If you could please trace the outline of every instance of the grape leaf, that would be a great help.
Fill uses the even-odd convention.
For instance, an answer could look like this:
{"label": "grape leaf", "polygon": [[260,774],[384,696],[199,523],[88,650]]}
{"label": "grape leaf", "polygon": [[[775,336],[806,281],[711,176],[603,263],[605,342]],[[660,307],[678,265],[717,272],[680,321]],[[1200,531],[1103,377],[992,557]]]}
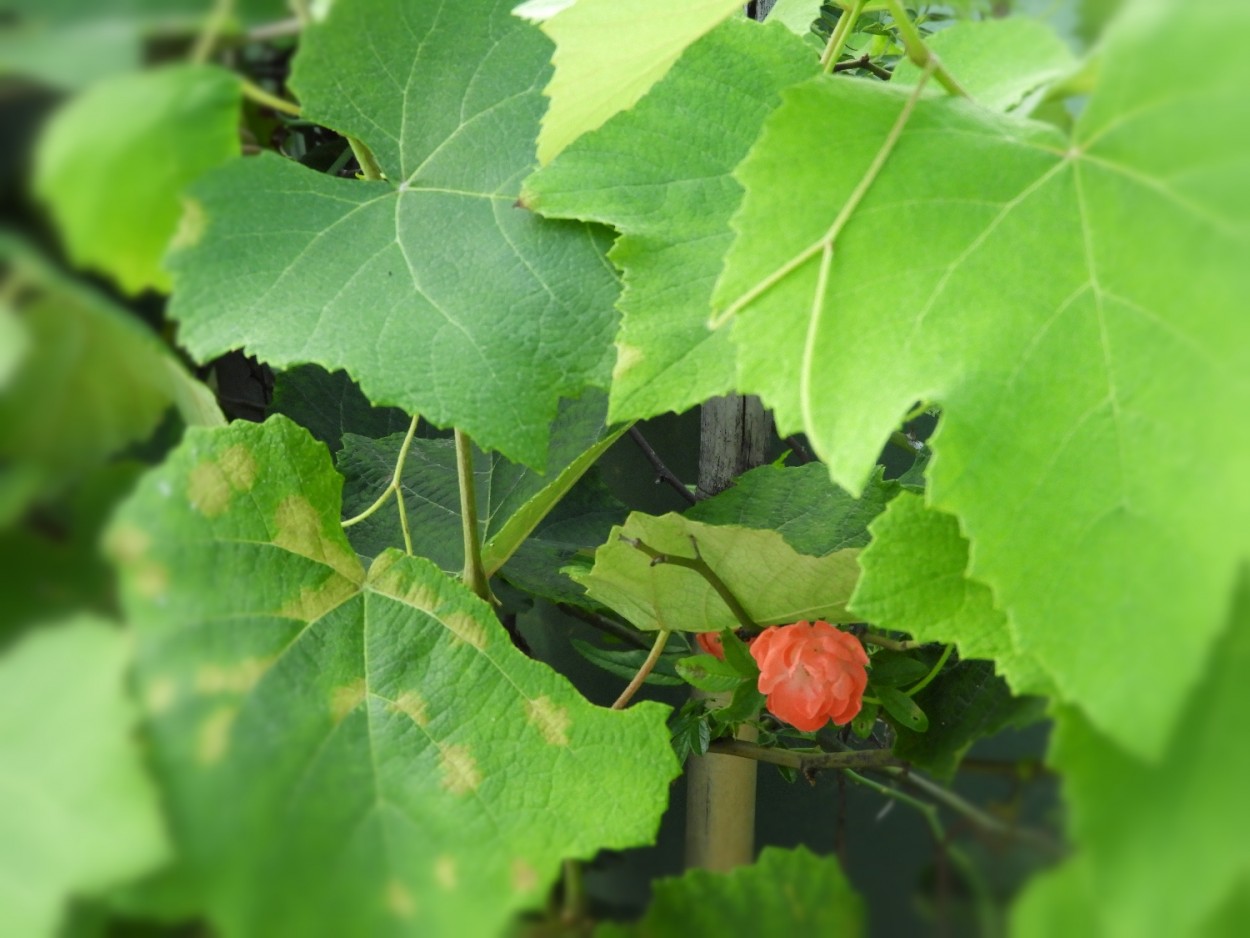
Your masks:
{"label": "grape leaf", "polygon": [[790,851],[775,847],[764,847],[755,863],[722,873],[693,868],[682,876],[656,881],[652,903],[642,921],[632,925],[608,923],[596,930],[594,938],[687,938],[692,935],[833,935],[849,938],[865,933],[863,902],[845,878],[835,857],[819,857],[801,846]]}
{"label": "grape leaf", "polygon": [[609,117],[634,105],[672,66],[684,49],[741,7],[739,0],[689,0],[677,6],[657,0],[580,0],[570,5],[553,6],[548,0],[518,6],[516,14],[541,22],[542,30],[555,42],[554,73],[543,93],[551,99],[538,136],[538,160],[543,165],[581,135],[602,125]]}
{"label": "grape leaf", "polygon": [[775,530],[799,553],[820,557],[848,547],[865,547],[869,541],[868,525],[900,490],[897,483],[884,480],[879,473],[874,475],[860,498],[855,499],[832,482],[825,467],[816,462],[797,467],[762,466],[744,473],[733,486],[692,506],[684,513],[687,518],[705,523]]}
{"label": "grape leaf", "polygon": [[819,619],[835,622],[854,621],[845,608],[858,574],[857,549],[844,549],[818,558],[798,553],[775,531],[700,523],[672,513],[657,517],[633,511],[623,526],[613,528],[607,542],[596,551],[593,569],[571,573],[592,599],[599,601],[642,630],[718,631],[742,625],[709,582],[694,570],[668,562],[653,563],[648,554],[622,539],[640,539],[647,547],[673,558],[694,559],[697,553],[728,588],[756,624],[763,626]]}
{"label": "grape leaf", "polygon": [[72,895],[89,895],[145,872],[166,859],[167,847],[155,788],[144,773],[139,750],[132,737],[134,713],[125,691],[130,642],[110,623],[85,615],[31,630],[0,659],[0,825],[0,908],[6,933],[27,936],[55,936],[65,901]]}
{"label": "grape leaf", "polygon": [[805,37],[812,33],[811,27],[820,14],[822,4],[822,0],[778,0],[768,13],[767,22],[781,24],[797,35]]}
{"label": "grape leaf", "polygon": [[[891,151],[886,144],[908,105],[899,90],[866,81],[821,78],[788,91],[737,174],[746,191],[717,298],[721,311],[742,307],[734,327],[743,390],[762,395],[783,431],[802,428],[841,485],[857,492],[871,471],[884,439],[917,400],[939,402],[944,412],[928,474],[931,503],[957,515],[973,546],[970,572],[991,587],[1027,652],[1049,673],[1062,699],[1079,705],[1103,731],[1142,756],[1160,753],[1218,631],[1238,558],[1250,551],[1250,496],[1236,467],[1250,464],[1250,439],[1225,433],[1250,407],[1250,321],[1241,313],[1250,292],[1248,144],[1240,123],[1226,119],[1250,77],[1250,58],[1224,56],[1201,70],[1210,34],[1181,4],[1160,4],[1125,17],[1104,46],[1099,82],[1070,139],[1055,128],[992,114],[958,99],[920,99]],[[1106,681],[1106,664],[1133,647],[1137,681]],[[1224,2],[1227,28],[1250,27],[1250,7]],[[862,202],[851,194],[870,181]]]}
{"label": "grape leaf", "polygon": [[125,291],[135,294],[149,288],[168,291],[170,283],[160,264],[179,221],[183,189],[206,172],[239,154],[240,95],[238,81],[230,72],[212,66],[178,65],[117,77],[97,84],[56,113],[41,137],[35,161],[34,190],[51,211],[74,263],[109,274]]}
{"label": "grape leaf", "polygon": [[921,642],[956,642],[962,658],[991,660],[1018,694],[1052,693],[1050,681],[1030,655],[1020,650],[1013,627],[995,604],[991,589],[967,576],[968,545],[954,516],[925,506],[921,495],[907,493],[899,494],[870,526],[872,541],[859,557],[862,574],[849,603],[851,612],[882,629],[905,632]]}
{"label": "grape leaf", "polygon": [[[141,66],[145,42],[162,34],[195,35],[214,6],[213,0],[91,0],[6,0],[0,26],[0,74],[20,73],[61,89],[74,89]],[[225,28],[278,20],[289,14],[287,0],[232,0]]]}
{"label": "grape leaf", "polygon": [[398,409],[374,407],[344,371],[329,371],[314,365],[303,365],[281,372],[275,376],[272,401],[268,413],[281,413],[303,426],[316,438],[324,442],[332,453],[338,453],[343,445],[343,434],[348,433],[375,439],[406,432],[411,418]]}
{"label": "grape leaf", "polygon": [[665,725],[666,707],[651,702],[614,712],[589,705],[563,677],[517,651],[487,605],[424,559],[386,551],[365,572],[338,525],[340,481],[323,446],[283,417],[258,425],[239,422],[217,431],[191,431],[163,466],[151,472],[119,511],[106,543],[120,566],[123,602],[138,635],[136,684],[147,705],[154,763],[165,789],[186,878],[215,926],[227,934],[495,934],[511,912],[541,900],[562,859],[650,841],[677,768]]}
{"label": "grape leaf", "polygon": [[176,286],[170,314],[181,322],[180,339],[201,360],[241,345],[277,367],[310,362],[348,371],[375,404],[398,406],[439,426],[457,425],[483,446],[539,469],[559,399],[607,382],[618,283],[602,255],[604,235],[582,224],[546,222],[515,205],[521,180],[531,168],[549,45],[542,35],[492,0],[411,4],[402,0],[337,0],[324,21],[305,30],[290,81],[302,99],[304,116],[369,144],[388,180],[362,181],[326,177],[270,154],[228,165],[197,184],[181,243],[169,260]]}
{"label": "grape leaf", "polygon": [[30,347],[0,398],[0,461],[11,471],[24,471],[31,480],[26,497],[52,491],[124,447],[149,436],[172,403],[187,423],[214,424],[224,422],[210,391],[190,376],[160,340],[128,313],[89,289],[70,281],[15,239],[0,235],[0,262],[6,263],[17,290],[20,322],[29,336]]}
{"label": "grape leaf", "polygon": [[[551,443],[545,460],[550,470],[544,475],[507,460],[501,454],[474,452],[474,481],[484,566],[489,576],[498,571],[605,450],[622,434],[624,427],[611,432],[602,424],[606,405],[602,394],[589,393],[581,400],[562,402],[561,413],[551,427]],[[430,558],[447,573],[462,570],[464,562],[459,489],[454,441],[447,439],[413,440],[405,466],[402,485],[415,551]],[[375,441],[349,436],[339,465],[347,481],[344,507],[352,516],[370,506],[391,481],[403,439],[402,434]],[[397,510],[389,506],[349,529],[352,543],[363,556],[375,557],[388,547],[404,546]]]}
{"label": "grape leaf", "polygon": [[[618,306],[622,313],[610,407],[611,420],[644,419],[670,410],[681,411],[734,388],[734,359],[728,335],[706,329],[711,293],[732,237],[728,222],[743,192],[730,174],[755,140],[765,116],[778,104],[780,89],[817,73],[816,56],[787,31],[736,19],[722,24],[689,47],[675,67],[633,108],[577,141],[524,184],[524,202],[547,217],[577,218],[611,224],[623,233],[608,255],[623,271],[624,288]],[[728,96],[735,102],[732,112],[719,109],[715,120],[691,116],[691,102],[723,100]]]}
{"label": "grape leaf", "polygon": [[[1106,738],[1075,708],[1059,707],[1049,761],[1062,772],[1072,834],[1082,851],[1057,878],[1035,885],[1017,913],[1023,933],[1043,934],[1043,928],[1072,904],[1089,912],[1085,929],[1116,938],[1148,934],[1191,935],[1250,873],[1250,857],[1244,847],[1250,835],[1250,819],[1245,810],[1245,779],[1250,776],[1250,749],[1239,743],[1250,720],[1250,698],[1244,678],[1250,666],[1250,577],[1244,576],[1230,618],[1206,675],[1188,700],[1177,733],[1157,763],[1147,763]],[[1138,681],[1134,656],[1129,656],[1120,672],[1107,674],[1107,680]],[[1173,640],[1179,646],[1192,638],[1180,632]]]}
{"label": "grape leaf", "polygon": [[[1006,111],[1015,109],[1031,95],[1048,84],[1072,72],[1077,62],[1061,38],[1046,24],[1034,19],[1018,17],[960,21],[926,39],[928,47],[952,68],[957,68],[957,77],[961,85],[978,104],[994,110]],[[916,85],[922,70],[907,58],[896,65],[891,83],[906,86]],[[932,94],[943,94],[939,87]]]}

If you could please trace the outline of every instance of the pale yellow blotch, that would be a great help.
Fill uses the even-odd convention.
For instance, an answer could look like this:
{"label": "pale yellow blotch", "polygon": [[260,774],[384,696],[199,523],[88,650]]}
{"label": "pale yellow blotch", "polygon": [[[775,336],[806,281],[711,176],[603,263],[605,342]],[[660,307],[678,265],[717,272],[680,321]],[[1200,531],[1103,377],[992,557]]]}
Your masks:
{"label": "pale yellow blotch", "polygon": [[375,592],[389,597],[424,612],[433,612],[439,603],[437,592],[423,583],[417,581],[398,567],[399,557],[395,555],[385,555],[374,562],[369,571],[368,578],[370,588]]}
{"label": "pale yellow blotch", "polygon": [[216,460],[209,459],[199,464],[189,473],[187,495],[192,508],[205,517],[212,518],[219,516],[228,509],[234,490]]}
{"label": "pale yellow blotch", "polygon": [[144,694],[144,702],[147,712],[152,715],[158,715],[167,711],[174,702],[177,695],[177,685],[170,677],[155,678],[148,686]]}
{"label": "pale yellow blotch", "polygon": [[157,562],[147,562],[134,571],[132,581],[134,589],[142,596],[149,599],[154,599],[163,595],[167,592],[169,581],[169,574],[167,568]]}
{"label": "pale yellow blotch", "polygon": [[571,725],[571,719],[566,709],[556,704],[548,696],[541,696],[535,699],[527,701],[525,706],[527,720],[538,729],[548,744],[555,746],[568,746],[569,742],[568,731]]}
{"label": "pale yellow blotch", "polygon": [[335,688],[331,695],[331,712],[335,723],[339,722],[357,707],[365,698],[367,687],[363,677],[351,683]]}
{"label": "pale yellow blotch", "polygon": [[111,530],[107,537],[105,548],[110,555],[120,562],[125,563],[135,562],[146,555],[152,544],[150,535],[142,529],[130,524],[120,524]]}
{"label": "pale yellow blotch", "polygon": [[197,199],[182,197],[182,213],[173,239],[171,243],[171,249],[183,249],[193,247],[199,243],[205,231],[207,222],[203,204]]}
{"label": "pale yellow blotch", "polygon": [[227,693],[243,694],[251,690],[275,660],[271,657],[265,658],[249,657],[237,663],[223,665],[209,664],[201,667],[196,671],[195,684],[196,690],[204,694]]}
{"label": "pale yellow blotch", "polygon": [[438,617],[441,622],[452,632],[454,636],[480,650],[485,648],[487,640],[487,633],[485,624],[466,613],[457,611]]}
{"label": "pale yellow blotch", "polygon": [[539,878],[536,870],[527,862],[518,858],[513,861],[511,869],[512,884],[515,891],[523,893],[532,892],[539,884]]}
{"label": "pale yellow blotch", "polygon": [[220,454],[217,461],[222,473],[233,489],[239,492],[246,492],[252,489],[259,475],[259,468],[251,449],[243,444],[235,444]]}
{"label": "pale yellow blotch", "polygon": [[436,860],[434,873],[437,882],[444,890],[454,890],[457,886],[458,878],[457,867],[455,859],[448,855],[443,855]]}
{"label": "pale yellow blotch", "polygon": [[332,576],[319,586],[313,587],[303,586],[298,596],[283,605],[277,614],[284,617],[306,622],[312,622],[321,618],[359,592],[359,585],[337,574]]}
{"label": "pale yellow blotch", "polygon": [[619,378],[638,365],[644,360],[644,353],[641,348],[625,344],[618,343],[618,353],[613,373],[613,378]]}
{"label": "pale yellow blotch", "polygon": [[200,727],[197,740],[197,757],[201,764],[212,765],[219,761],[227,750],[233,722],[237,714],[237,707],[222,707],[214,711],[205,718]]}
{"label": "pale yellow blotch", "polygon": [[359,583],[363,575],[357,557],[344,542],[331,541],[326,535],[316,509],[308,499],[299,495],[292,495],[279,504],[274,517],[276,532],[272,543],[291,552],[330,566],[352,582]]}
{"label": "pale yellow blotch", "polygon": [[409,919],[414,915],[416,908],[415,900],[405,886],[399,880],[393,879],[387,884],[385,899],[387,908],[396,917],[402,919]]}
{"label": "pale yellow blotch", "polygon": [[428,706],[424,698],[414,691],[406,691],[388,705],[392,711],[404,713],[420,727],[425,728],[429,723]]}
{"label": "pale yellow blotch", "polygon": [[482,779],[480,771],[474,758],[466,746],[453,744],[440,747],[440,765],[443,775],[443,786],[453,794],[465,794],[475,790],[480,784]]}

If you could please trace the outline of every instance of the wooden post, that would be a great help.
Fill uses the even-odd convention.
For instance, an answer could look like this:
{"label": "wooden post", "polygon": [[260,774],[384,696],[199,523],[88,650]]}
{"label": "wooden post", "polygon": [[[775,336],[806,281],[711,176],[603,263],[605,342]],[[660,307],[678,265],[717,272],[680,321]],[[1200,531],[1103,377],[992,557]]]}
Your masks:
{"label": "wooden post", "polygon": [[[753,862],[757,762],[729,755],[708,755],[690,758],[686,766],[687,791],[686,866],[722,871]],[[702,407],[698,491],[703,498],[729,487],[742,472],[764,463],[771,434],[771,420],[757,398],[728,396],[707,401]],[[695,690],[695,696],[706,696],[714,706],[728,703],[728,695],[705,695]],[[744,728],[737,737],[754,742],[756,735],[752,728]]]}

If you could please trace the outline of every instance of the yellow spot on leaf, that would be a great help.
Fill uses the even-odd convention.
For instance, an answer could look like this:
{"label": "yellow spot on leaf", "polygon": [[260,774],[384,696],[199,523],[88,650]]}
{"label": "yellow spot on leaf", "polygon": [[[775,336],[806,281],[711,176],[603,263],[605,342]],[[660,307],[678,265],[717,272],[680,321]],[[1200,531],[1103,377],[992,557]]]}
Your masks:
{"label": "yellow spot on leaf", "polygon": [[278,611],[278,615],[306,622],[312,622],[321,618],[359,592],[359,585],[335,573],[319,586],[314,587],[304,586],[297,597],[289,601]]}
{"label": "yellow spot on leaf", "polygon": [[154,599],[163,595],[167,592],[169,581],[168,570],[161,564],[153,561],[144,563],[135,570],[132,575],[133,588],[142,596],[149,599]]}
{"label": "yellow spot on leaf", "polygon": [[180,249],[192,247],[199,243],[206,228],[206,216],[202,203],[196,199],[186,197],[182,198],[182,212],[177,229],[171,243],[171,249]]}
{"label": "yellow spot on leaf", "polygon": [[394,711],[404,713],[420,727],[425,728],[429,723],[428,707],[426,701],[417,693],[413,691],[406,691],[388,706]]}
{"label": "yellow spot on leaf", "polygon": [[197,758],[203,765],[211,765],[221,760],[228,747],[231,728],[237,713],[237,707],[222,707],[212,712],[201,724],[197,741]]}
{"label": "yellow spot on leaf", "polygon": [[518,858],[513,861],[511,869],[512,884],[515,891],[525,893],[533,891],[539,885],[539,878],[536,870],[526,861]]}
{"label": "yellow spot on leaf", "polygon": [[411,894],[399,880],[393,879],[387,884],[385,897],[387,907],[396,918],[409,919],[414,915],[416,909],[415,902]]}
{"label": "yellow spot on leaf", "polygon": [[120,563],[132,563],[143,558],[151,547],[151,538],[147,532],[131,524],[120,524],[112,529],[108,535],[105,544],[105,550]]}
{"label": "yellow spot on leaf", "polygon": [[619,378],[644,360],[644,354],[641,348],[625,344],[618,343],[618,354],[613,373],[613,378]]}
{"label": "yellow spot on leaf", "polygon": [[457,868],[455,859],[448,855],[442,855],[435,862],[435,879],[440,886],[447,890],[454,890],[457,885]]}
{"label": "yellow spot on leaf", "polygon": [[476,762],[466,746],[453,744],[441,747],[440,756],[440,765],[443,775],[443,786],[454,794],[465,794],[475,790],[481,783],[481,774]]}
{"label": "yellow spot on leaf", "polygon": [[276,531],[273,541],[277,546],[331,567],[353,583],[360,583],[362,572],[355,554],[346,543],[340,532],[337,539],[332,540],[325,532],[321,518],[316,509],[308,499],[298,494],[285,499],[277,508],[274,519]]}
{"label": "yellow spot on leaf", "polygon": [[272,663],[273,658],[264,658],[250,657],[236,663],[226,664],[209,664],[202,666],[197,670],[195,678],[195,687],[197,691],[207,694],[226,693],[243,694],[251,690]]}
{"label": "yellow spot on leaf", "polygon": [[188,481],[188,498],[193,509],[209,519],[222,515],[227,510],[233,493],[230,483],[215,460],[210,459],[201,463],[191,470]]}
{"label": "yellow spot on leaf", "polygon": [[338,687],[333,690],[331,696],[331,710],[335,723],[339,722],[357,707],[365,698],[367,687],[363,677],[350,684]]}
{"label": "yellow spot on leaf", "polygon": [[388,554],[376,560],[370,568],[368,577],[370,588],[374,591],[424,612],[434,612],[440,602],[437,591],[414,578],[410,570],[405,570],[399,562],[402,557],[392,554]]}
{"label": "yellow spot on leaf", "polygon": [[480,650],[485,648],[487,640],[486,628],[483,622],[474,618],[470,614],[458,611],[454,611],[442,616],[438,616],[439,620],[451,631],[454,636]]}
{"label": "yellow spot on leaf", "polygon": [[235,490],[241,492],[251,491],[258,477],[259,471],[257,463],[250,448],[243,444],[235,444],[224,451],[217,460],[224,476]]}
{"label": "yellow spot on leaf", "polygon": [[168,710],[175,700],[177,693],[176,683],[171,678],[162,677],[153,680],[148,686],[144,695],[144,701],[146,709],[150,715],[158,715]]}
{"label": "yellow spot on leaf", "polygon": [[565,746],[569,744],[568,730],[571,724],[571,719],[566,709],[556,704],[547,696],[541,696],[535,699],[527,701],[525,706],[527,720],[538,729],[548,744],[556,746]]}

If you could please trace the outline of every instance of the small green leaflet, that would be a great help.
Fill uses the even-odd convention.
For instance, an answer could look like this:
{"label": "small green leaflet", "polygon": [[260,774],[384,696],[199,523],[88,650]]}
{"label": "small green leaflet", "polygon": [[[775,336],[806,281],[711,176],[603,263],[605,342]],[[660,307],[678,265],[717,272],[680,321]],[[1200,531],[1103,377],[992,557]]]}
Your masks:
{"label": "small green leaflet", "polygon": [[[610,402],[611,420],[643,419],[668,411],[682,411],[734,387],[734,357],[728,334],[707,330],[712,289],[733,236],[728,222],[743,193],[730,174],[754,142],[765,117],[779,102],[780,89],[817,73],[816,56],[787,31],[735,18],[721,25],[687,49],[675,66],[637,105],[573,143],[549,165],[525,181],[524,202],[547,217],[574,218],[611,224],[622,233],[608,256],[623,272],[624,289],[618,304],[622,316]],[[731,113],[720,104],[728,95],[735,104]]]}
{"label": "small green leaflet", "polygon": [[[1209,58],[1209,31],[1184,3],[1136,4],[1104,46],[1099,82],[1070,139],[1052,127],[994,114],[963,100],[920,98],[891,151],[887,144],[910,99],[887,85],[833,76],[791,88],[737,174],[746,192],[717,296],[718,310],[740,309],[734,328],[743,391],[761,394],[784,431],[803,429],[839,483],[856,492],[864,483],[888,434],[919,399],[944,409],[928,475],[931,504],[957,515],[972,545],[970,574],[992,588],[1024,651],[1049,672],[1061,699],[1079,705],[1101,730],[1143,757],[1161,753],[1219,629],[1238,559],[1250,552],[1250,496],[1240,468],[1250,464],[1250,437],[1226,433],[1250,410],[1250,264],[1250,202],[1245,198],[1250,149],[1242,124],[1226,117],[1250,79],[1250,57],[1218,57],[1201,70],[1185,64]],[[1207,9],[1228,30],[1250,28],[1250,7],[1226,0]],[[1107,682],[1105,667],[1132,646],[1138,679]],[[858,204],[851,194],[871,182]],[[879,173],[868,169],[884,153]]]}
{"label": "small green leaflet", "polygon": [[852,612],[881,629],[905,632],[920,642],[956,642],[962,658],[990,659],[1018,694],[1052,692],[1050,681],[1031,656],[1018,650],[1018,641],[1006,617],[995,606],[990,588],[967,577],[968,545],[954,516],[925,506],[922,495],[904,493],[897,496],[871,525],[872,542],[860,556],[861,577],[849,604]]}
{"label": "small green leaflet", "polygon": [[229,72],[212,66],[176,65],[117,77],[97,84],[58,112],[43,133],[36,156],[34,190],[55,218],[70,255],[77,264],[107,273],[129,294],[152,288],[168,292],[170,282],[160,264],[178,225],[184,188],[203,174],[239,155],[239,80]]}
{"label": "small green leaflet", "polygon": [[723,874],[694,868],[680,877],[656,881],[653,901],[642,921],[634,925],[604,924],[595,933],[595,938],[685,938],[716,935],[799,935],[854,938],[865,933],[863,902],[847,881],[835,857],[819,857],[802,846],[790,851],[766,846],[755,863]]}
{"label": "small green leaflet", "polygon": [[375,404],[398,406],[439,426],[458,425],[485,449],[500,450],[516,461],[540,468],[559,399],[608,382],[618,283],[603,255],[605,234],[582,224],[547,222],[516,205],[521,180],[531,169],[550,46],[538,30],[515,18],[496,0],[337,0],[325,20],[305,30],[290,79],[308,118],[365,141],[388,180],[362,181],[325,177],[271,154],[237,162],[210,175],[195,188],[179,249],[170,258],[176,286],[170,315],[181,322],[180,339],[201,360],[241,346],[277,367],[309,362],[347,371]]}
{"label": "small green leaflet", "polygon": [[119,511],[106,542],[120,569],[124,605],[138,637],[136,683],[147,708],[154,763],[166,794],[182,863],[179,877],[218,930],[228,935],[401,934],[428,936],[498,933],[512,912],[540,903],[562,859],[651,842],[678,768],[668,740],[664,706],[646,702],[619,712],[593,707],[561,676],[516,650],[488,606],[424,559],[387,551],[364,571],[338,523],[340,480],[324,447],[283,417],[189,432],[164,465],[147,475]]}
{"label": "small green leaflet", "polygon": [[538,161],[544,165],[579,136],[600,126],[615,113],[630,108],[667,72],[686,47],[743,6],[739,0],[686,0],[677,6],[664,0],[579,0],[571,4],[554,4],[547,0],[532,0],[517,7],[515,14],[541,22],[543,31],[555,42],[554,74],[543,93],[551,100],[538,137]]}
{"label": "small green leaflet", "polygon": [[59,935],[63,904],[72,896],[89,896],[144,873],[165,860],[167,850],[157,793],[143,769],[141,753],[133,737],[134,712],[125,690],[130,641],[112,624],[84,615],[60,623],[35,626],[0,658],[0,824],[0,902],[6,934],[35,937]]}
{"label": "small green leaflet", "polygon": [[648,555],[621,538],[639,539],[653,549],[673,557],[694,559],[696,551],[742,605],[755,623],[762,626],[821,619],[836,623],[853,621],[845,606],[858,577],[858,549],[845,549],[817,558],[795,552],[776,531],[700,523],[674,513],[656,517],[634,511],[622,526],[614,528],[607,542],[596,551],[593,569],[572,574],[592,598],[602,603],[642,630],[718,631],[742,625],[709,582],[696,571],[668,563],[653,563]]}
{"label": "small green leaflet", "polygon": [[130,313],[88,288],[65,277],[26,246],[11,237],[0,235],[0,261],[7,265],[14,283],[21,286],[18,312],[30,346],[0,397],[0,461],[10,473],[26,473],[31,477],[26,496],[54,490],[128,445],[146,439],[172,404],[187,424],[216,424],[224,421],[209,389],[191,377],[160,340]]}
{"label": "small green leaflet", "polygon": [[[961,85],[977,103],[992,110],[1007,111],[1020,108],[1027,114],[1030,97],[1050,83],[1074,71],[1077,62],[1060,37],[1046,23],[1026,18],[991,19],[958,21],[927,38],[926,45],[947,64],[958,68],[957,77]],[[921,69],[905,57],[895,67],[891,85],[914,86],[921,75]],[[928,93],[938,95],[946,93],[935,83]]]}
{"label": "small green leaflet", "polygon": [[812,33],[811,27],[821,12],[822,0],[778,0],[768,13],[767,22],[781,24],[798,36],[805,37]]}
{"label": "small green leaflet", "polygon": [[[1178,732],[1156,764],[1130,755],[1099,731],[1075,708],[1059,708],[1049,762],[1063,774],[1065,796],[1070,808],[1070,831],[1082,849],[1065,867],[1031,885],[1017,912],[1017,929],[1024,935],[1054,935],[1066,909],[1079,909],[1085,920],[1084,930],[1113,938],[1134,938],[1141,935],[1191,935],[1250,878],[1250,816],[1245,809],[1246,780],[1250,775],[1250,749],[1243,742],[1250,715],[1246,675],[1250,670],[1250,576],[1243,575],[1240,589],[1208,669],[1183,711]],[[1107,681],[1138,681],[1131,649],[1118,666],[1107,669]]]}

